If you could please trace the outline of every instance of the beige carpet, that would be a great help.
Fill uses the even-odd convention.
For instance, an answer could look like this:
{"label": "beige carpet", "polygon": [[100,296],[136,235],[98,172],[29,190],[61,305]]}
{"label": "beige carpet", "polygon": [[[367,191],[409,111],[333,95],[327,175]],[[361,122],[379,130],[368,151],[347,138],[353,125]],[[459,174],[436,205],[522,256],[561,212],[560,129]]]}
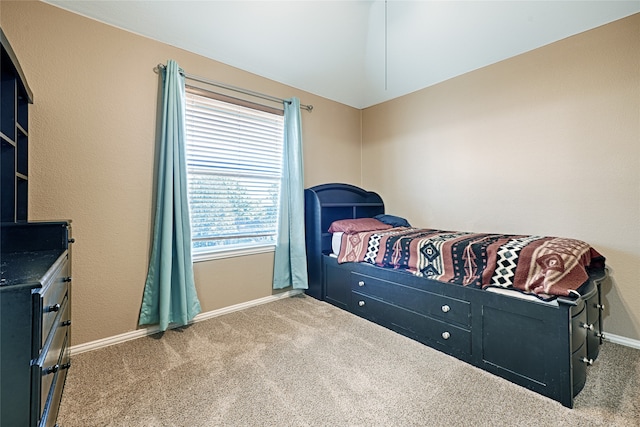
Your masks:
{"label": "beige carpet", "polygon": [[588,426],[640,426],[640,351],[609,343],[603,345],[599,358],[589,370],[587,382],[572,411],[555,402],[327,304],[302,295],[211,319],[188,327],[73,356],[58,420],[62,427],[83,426],[453,426],[457,425]]}

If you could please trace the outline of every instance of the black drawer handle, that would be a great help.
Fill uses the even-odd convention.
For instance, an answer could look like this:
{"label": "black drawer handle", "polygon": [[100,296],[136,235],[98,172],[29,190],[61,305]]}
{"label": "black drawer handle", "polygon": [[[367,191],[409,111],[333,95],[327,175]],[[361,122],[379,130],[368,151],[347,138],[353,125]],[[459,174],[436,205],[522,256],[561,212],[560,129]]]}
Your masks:
{"label": "black drawer handle", "polygon": [[60,369],[60,365],[57,364],[50,367],[43,369],[43,375],[49,375],[55,373]]}
{"label": "black drawer handle", "polygon": [[62,281],[65,282],[70,282],[72,281],[72,277],[70,275],[69,277],[63,278]]}
{"label": "black drawer handle", "polygon": [[61,370],[68,369],[72,366],[70,362],[67,363],[61,365],[57,364],[56,364],[47,368],[43,369],[43,376],[53,374]]}
{"label": "black drawer handle", "polygon": [[61,307],[60,304],[55,304],[48,307],[43,311],[48,312],[57,312],[59,311]]}
{"label": "black drawer handle", "polygon": [[70,326],[71,324],[71,320],[65,320],[67,321],[63,321],[61,324],[61,326]]}
{"label": "black drawer handle", "polygon": [[579,360],[586,364],[590,366],[593,365],[594,361],[593,359],[589,359],[585,357]]}
{"label": "black drawer handle", "polygon": [[75,239],[74,238],[70,238],[69,240],[68,238],[68,243],[71,244],[75,243]]}

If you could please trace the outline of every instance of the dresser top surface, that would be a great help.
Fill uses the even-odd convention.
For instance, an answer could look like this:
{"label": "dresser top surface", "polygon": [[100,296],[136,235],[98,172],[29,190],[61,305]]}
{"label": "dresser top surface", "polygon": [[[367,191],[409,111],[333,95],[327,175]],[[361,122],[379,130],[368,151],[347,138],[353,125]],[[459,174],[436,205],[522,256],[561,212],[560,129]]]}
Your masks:
{"label": "dresser top surface", "polygon": [[66,250],[64,249],[52,249],[52,250],[13,252],[4,253],[0,254],[0,289],[21,284],[35,284],[40,283],[47,272],[56,261]]}

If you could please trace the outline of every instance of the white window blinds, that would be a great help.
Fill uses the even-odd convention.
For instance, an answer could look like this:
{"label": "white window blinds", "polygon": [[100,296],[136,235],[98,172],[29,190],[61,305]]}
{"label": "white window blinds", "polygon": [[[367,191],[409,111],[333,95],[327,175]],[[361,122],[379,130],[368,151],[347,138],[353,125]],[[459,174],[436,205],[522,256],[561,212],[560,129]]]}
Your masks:
{"label": "white window blinds", "polygon": [[186,100],[186,122],[188,186],[191,217],[194,260],[203,254],[220,251],[274,245],[278,220],[278,206],[282,168],[283,124],[282,116],[217,100],[187,91]]}

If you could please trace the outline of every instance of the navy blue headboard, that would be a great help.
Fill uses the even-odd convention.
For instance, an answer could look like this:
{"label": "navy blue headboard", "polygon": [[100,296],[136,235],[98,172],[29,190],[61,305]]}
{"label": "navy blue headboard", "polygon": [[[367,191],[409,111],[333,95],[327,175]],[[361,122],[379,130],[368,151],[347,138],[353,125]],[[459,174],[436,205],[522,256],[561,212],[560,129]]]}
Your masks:
{"label": "navy blue headboard", "polygon": [[384,213],[384,204],[380,196],[374,192],[370,192],[349,184],[333,183],[312,187],[305,190],[305,225],[307,260],[309,280],[309,288],[306,293],[318,299],[324,300],[322,293],[322,253],[327,254],[331,252],[331,235],[328,230],[332,222],[341,219],[350,219],[370,217]]}

